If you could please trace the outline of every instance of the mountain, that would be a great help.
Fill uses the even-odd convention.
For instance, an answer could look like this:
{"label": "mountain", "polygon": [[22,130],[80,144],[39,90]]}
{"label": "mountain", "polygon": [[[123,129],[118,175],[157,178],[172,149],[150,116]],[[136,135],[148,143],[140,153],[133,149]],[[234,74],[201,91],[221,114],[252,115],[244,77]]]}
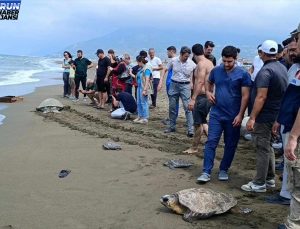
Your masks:
{"label": "mountain", "polygon": [[61,56],[62,51],[67,50],[74,54],[76,54],[77,49],[82,49],[85,56],[92,59],[96,59],[95,53],[97,49],[102,48],[105,52],[109,49],[114,49],[117,54],[120,55],[127,53],[134,57],[138,54],[140,50],[147,50],[153,47],[156,51],[156,55],[163,59],[166,58],[166,48],[173,45],[179,50],[184,45],[191,47],[193,44],[198,43],[204,44],[205,40],[213,40],[216,45],[215,51],[216,57],[220,56],[221,49],[226,45],[235,45],[241,48],[242,52],[245,51],[244,53],[246,57],[255,55],[255,49],[259,41],[257,41],[257,36],[241,35],[237,36],[235,31],[228,31],[220,36],[217,31],[203,30],[205,29],[186,30],[182,28],[175,30],[166,29],[164,30],[151,27],[138,28],[131,27],[124,29],[119,29],[106,35],[96,38],[76,43],[69,46],[50,56]]}

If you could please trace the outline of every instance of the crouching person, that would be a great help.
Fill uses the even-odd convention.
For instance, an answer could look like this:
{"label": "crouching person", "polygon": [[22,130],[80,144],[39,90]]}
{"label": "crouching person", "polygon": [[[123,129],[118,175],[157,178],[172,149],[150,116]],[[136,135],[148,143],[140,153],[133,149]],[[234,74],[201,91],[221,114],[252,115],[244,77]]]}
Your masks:
{"label": "crouching person", "polygon": [[78,91],[84,95],[87,95],[90,100],[91,100],[91,104],[96,104],[97,106],[99,102],[98,97],[97,86],[94,80],[88,79],[87,81],[86,90],[80,90]]}
{"label": "crouching person", "polygon": [[113,102],[113,106],[117,108],[116,110],[111,113],[111,117],[115,119],[121,119],[126,120],[130,119],[130,114],[131,114],[135,113],[137,109],[137,105],[135,100],[133,96],[129,93],[127,92],[123,92],[119,89],[117,89],[115,96],[112,96]]}

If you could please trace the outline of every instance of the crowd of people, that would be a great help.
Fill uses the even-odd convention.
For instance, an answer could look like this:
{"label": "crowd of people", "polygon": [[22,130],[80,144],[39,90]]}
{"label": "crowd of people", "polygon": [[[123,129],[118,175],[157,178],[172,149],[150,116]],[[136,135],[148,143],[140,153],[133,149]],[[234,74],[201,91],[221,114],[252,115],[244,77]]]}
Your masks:
{"label": "crowd of people", "polygon": [[[281,224],[278,228],[300,228],[300,154],[299,150],[300,122],[300,25],[286,40],[279,44],[273,40],[267,40],[261,43],[257,48],[258,55],[254,58],[250,69],[246,69],[238,59],[239,49],[233,46],[224,47],[221,54],[221,58],[218,62],[212,53],[215,46],[212,41],[205,42],[204,47],[200,44],[195,44],[190,48],[185,46],[180,49],[178,57],[176,47],[172,46],[167,48],[168,63],[164,66],[160,58],[156,56],[154,48],[150,48],[147,53],[143,49],[135,59],[137,64],[133,66],[129,53],[118,58],[113,50],[109,50],[107,56],[102,49],[98,49],[96,53],[98,60],[95,79],[87,80],[87,69],[94,65],[91,61],[83,57],[83,52],[78,49],[77,58],[73,61],[70,52],[64,52],[63,68],[64,96],[71,98],[75,102],[79,100],[79,93],[83,93],[83,99],[90,98],[92,104],[98,109],[104,109],[107,103],[112,104],[111,117],[125,120],[130,119],[130,115],[138,115],[132,122],[142,124],[148,124],[150,115],[149,109],[156,109],[158,94],[162,89],[164,81],[166,85],[166,92],[169,99],[169,114],[167,119],[162,121],[168,126],[163,133],[170,134],[176,131],[176,123],[180,108],[178,99],[181,99],[186,118],[187,136],[193,138],[191,147],[183,152],[189,154],[199,154],[204,156],[202,174],[197,178],[198,182],[204,184],[210,181],[217,147],[223,133],[224,141],[224,153],[219,167],[218,180],[223,181],[229,180],[229,172],[239,141],[242,121],[247,120],[245,127],[248,133],[243,137],[252,141],[256,152],[256,175],[250,182],[241,186],[242,191],[260,193],[275,187],[275,155],[272,146],[274,138],[282,140],[282,149],[284,153],[282,183],[281,193],[267,197],[266,201],[270,203],[290,205],[290,211],[285,224]],[[207,135],[204,151],[200,153],[200,140],[202,135]],[[79,89],[81,83],[83,89]]]}

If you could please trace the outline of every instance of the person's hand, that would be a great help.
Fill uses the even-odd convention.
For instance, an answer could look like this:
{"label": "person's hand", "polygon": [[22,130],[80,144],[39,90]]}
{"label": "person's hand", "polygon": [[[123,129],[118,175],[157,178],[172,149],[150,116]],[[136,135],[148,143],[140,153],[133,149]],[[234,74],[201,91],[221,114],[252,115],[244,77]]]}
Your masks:
{"label": "person's hand", "polygon": [[273,125],[272,130],[273,135],[277,136],[278,135],[279,135],[280,124],[276,121],[275,121]]}
{"label": "person's hand", "polygon": [[216,100],[215,102],[215,96],[212,94],[214,93],[208,92],[205,94],[207,95],[207,99],[213,104],[215,104]]}
{"label": "person's hand", "polygon": [[195,104],[195,100],[191,98],[188,104],[188,109],[191,111],[193,111]]}
{"label": "person's hand", "polygon": [[253,131],[254,129],[255,120],[254,120],[250,118],[247,123],[246,125],[246,129],[249,131]]}
{"label": "person's hand", "polygon": [[112,67],[108,67],[108,70],[111,71],[114,69]]}
{"label": "person's hand", "polygon": [[108,77],[105,77],[104,82],[108,82]]}
{"label": "person's hand", "polygon": [[296,154],[295,156],[295,152],[297,145],[297,137],[290,135],[286,146],[284,149],[284,154],[287,159],[291,161],[293,161],[297,159]]}
{"label": "person's hand", "polygon": [[160,91],[161,91],[162,87],[162,84],[160,83],[159,82],[157,90]]}
{"label": "person's hand", "polygon": [[232,121],[233,127],[237,127],[241,125],[243,119],[242,115],[238,114],[235,118],[233,122]]}
{"label": "person's hand", "polygon": [[143,96],[147,96],[148,94],[147,90],[143,90],[142,94]]}

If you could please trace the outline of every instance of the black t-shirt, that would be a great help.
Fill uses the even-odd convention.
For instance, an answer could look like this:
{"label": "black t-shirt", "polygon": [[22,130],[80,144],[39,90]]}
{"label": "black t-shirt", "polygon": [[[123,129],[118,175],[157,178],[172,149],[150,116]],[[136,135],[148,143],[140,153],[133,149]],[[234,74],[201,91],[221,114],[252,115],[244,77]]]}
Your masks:
{"label": "black t-shirt", "polygon": [[257,88],[268,88],[267,97],[263,107],[256,119],[256,123],[261,123],[274,122],[276,119],[280,108],[281,102],[288,84],[287,75],[287,70],[280,62],[272,60],[265,62],[262,68],[257,74],[251,96],[251,101],[253,105],[257,94]]}
{"label": "black t-shirt", "polygon": [[117,101],[120,101],[123,105],[125,110],[131,113],[135,113],[137,109],[137,105],[135,100],[133,96],[130,94],[126,92],[121,92],[115,97]]}
{"label": "black t-shirt", "polygon": [[205,55],[206,58],[210,60],[213,64],[215,67],[216,65],[216,58],[211,54],[209,55]]}
{"label": "black t-shirt", "polygon": [[74,63],[76,67],[75,73],[75,77],[87,77],[87,71],[88,65],[92,64],[92,62],[86,58],[82,57],[84,58],[76,58],[74,62]]}
{"label": "black t-shirt", "polygon": [[109,66],[110,68],[111,63],[110,59],[107,57],[102,58],[104,59],[99,59],[98,62],[97,74],[97,78],[104,78],[106,76],[108,69]]}

